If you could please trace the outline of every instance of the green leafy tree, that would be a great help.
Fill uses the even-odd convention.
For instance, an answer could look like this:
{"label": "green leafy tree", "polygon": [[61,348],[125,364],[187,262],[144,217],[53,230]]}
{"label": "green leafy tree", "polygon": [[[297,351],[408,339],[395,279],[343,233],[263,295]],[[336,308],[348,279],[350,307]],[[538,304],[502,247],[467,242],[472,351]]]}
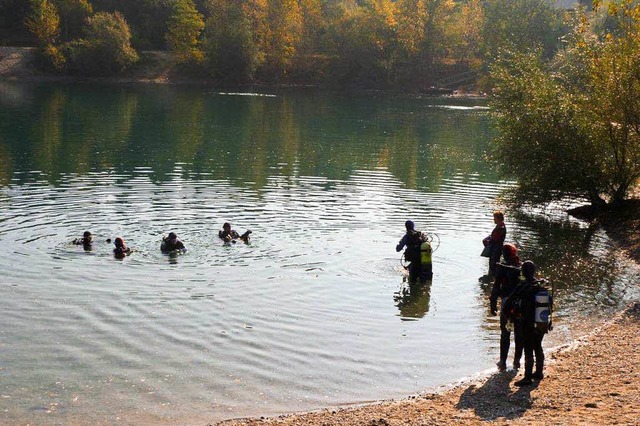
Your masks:
{"label": "green leafy tree", "polygon": [[445,56],[449,40],[446,34],[446,30],[450,25],[454,4],[453,0],[400,0],[398,4],[398,36],[400,43],[409,59],[418,66],[420,73],[430,68]]}
{"label": "green leafy tree", "polygon": [[370,86],[381,84],[389,84],[395,81],[395,74],[398,57],[397,22],[395,14],[396,4],[389,0],[367,0],[361,5],[354,3],[344,4],[342,13],[335,23],[332,32],[335,36],[333,41],[336,54],[332,67],[332,73],[339,82]]}
{"label": "green leafy tree", "polygon": [[91,4],[88,0],[54,0],[55,4],[60,15],[61,23],[61,31],[63,40],[66,41],[76,38],[80,36],[86,19],[93,13],[93,8]]}
{"label": "green leafy tree", "polygon": [[501,134],[497,141],[495,156],[504,175],[517,179],[519,196],[523,200],[544,202],[569,196],[587,198],[595,205],[622,202],[640,178],[640,53],[640,6],[624,1],[609,9],[609,13],[617,17],[625,17],[624,30],[599,38],[589,32],[583,18],[573,35],[566,50],[551,63],[545,63],[541,52],[503,56],[491,72],[496,84],[492,100]]}
{"label": "green leafy tree", "polygon": [[567,33],[569,29],[565,24],[564,11],[554,7],[549,0],[486,0],[485,5],[485,18],[482,33],[485,55],[489,58],[495,57],[501,49],[505,48],[515,51],[522,51],[540,48],[545,58],[551,58],[560,46],[561,37]]}
{"label": "green leafy tree", "polygon": [[108,75],[121,72],[128,68],[138,61],[138,55],[131,45],[131,34],[125,18],[118,12],[113,13],[99,12],[87,20],[87,24],[84,30],[85,34],[82,39],[65,44],[65,56],[69,59],[70,70],[77,73],[88,75]]}
{"label": "green leafy tree", "polygon": [[202,62],[203,58],[203,53],[200,47],[200,36],[205,26],[203,15],[198,12],[193,1],[194,0],[176,0],[173,13],[169,19],[166,37],[168,47],[175,53],[180,62],[188,62],[192,61],[198,63]]}
{"label": "green leafy tree", "polygon": [[276,80],[281,76],[286,74],[290,69],[299,46],[302,40],[303,30],[303,18],[298,0],[267,0],[267,14],[264,22],[265,26],[261,31],[262,35],[260,42],[265,53],[265,62],[264,66],[269,74],[275,76]]}
{"label": "green leafy tree", "polygon": [[264,54],[258,46],[258,38],[257,27],[263,21],[266,5],[259,1],[251,1],[241,0],[233,2],[222,0],[208,0],[207,5],[208,16],[206,22],[204,46],[205,46],[205,64],[210,73],[217,78],[231,82],[247,81],[252,79],[257,69],[264,61]]}
{"label": "green leafy tree", "polygon": [[59,34],[60,17],[54,4],[47,0],[30,0],[32,8],[28,16],[25,21],[26,26],[34,35],[41,46],[45,46],[54,44]]}
{"label": "green leafy tree", "polygon": [[482,41],[482,31],[484,24],[484,10],[482,0],[471,0],[458,6],[449,26],[445,30],[445,37],[449,40],[450,56],[459,61],[477,62],[481,59],[480,48]]}

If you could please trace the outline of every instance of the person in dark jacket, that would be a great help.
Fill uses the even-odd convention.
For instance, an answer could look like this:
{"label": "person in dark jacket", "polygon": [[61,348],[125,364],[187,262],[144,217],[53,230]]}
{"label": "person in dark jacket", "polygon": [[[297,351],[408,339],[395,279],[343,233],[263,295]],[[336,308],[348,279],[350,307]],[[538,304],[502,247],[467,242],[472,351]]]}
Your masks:
{"label": "person in dark jacket", "polygon": [[179,240],[177,236],[174,232],[170,232],[168,236],[163,238],[161,245],[161,251],[164,253],[168,253],[173,252],[178,250],[186,252],[186,248],[183,243]]}
{"label": "person in dark jacket", "polygon": [[[551,327],[551,324],[543,323],[539,327],[536,323],[536,294],[542,291],[547,292],[543,285],[546,281],[535,279],[536,266],[533,262],[527,261],[522,264],[522,272],[524,276],[524,281],[518,285],[507,299],[504,306],[505,314],[513,321],[516,341],[522,341],[525,357],[525,367],[524,378],[516,382],[515,386],[524,386],[531,385],[534,380],[543,380],[544,358],[542,343],[543,337]],[[550,313],[552,303],[551,296],[549,296],[548,308]],[[535,357],[535,373],[533,371]]]}
{"label": "person in dark jacket", "polygon": [[232,242],[234,243],[239,239],[246,243],[250,242],[249,241],[249,236],[253,231],[248,230],[242,235],[238,234],[236,231],[231,229],[231,224],[227,222],[223,224],[223,230],[219,230],[219,238],[223,240],[226,243]]}
{"label": "person in dark jacket", "polygon": [[[492,315],[496,315],[498,311],[497,303],[499,298],[501,300],[500,323],[501,336],[500,339],[500,359],[496,364],[501,372],[506,370],[506,362],[510,345],[511,331],[510,329],[512,325],[508,320],[503,309],[505,300],[510,295],[520,282],[521,264],[515,245],[508,243],[503,246],[503,254],[504,262],[497,264],[495,279],[490,298],[490,307]],[[522,354],[522,346],[516,341],[513,366],[515,370],[520,367],[520,361]]]}
{"label": "person in dark jacket", "polygon": [[499,261],[506,235],[506,226],[504,222],[504,215],[502,211],[497,210],[493,212],[493,219],[496,226],[495,226],[490,235],[483,240],[484,247],[489,247],[489,275],[496,275],[496,265]]}
{"label": "person in dark jacket", "polygon": [[73,240],[73,244],[79,245],[83,245],[83,248],[88,251],[92,248],[93,237],[90,231],[85,231],[82,238],[77,238]]}
{"label": "person in dark jacket", "polygon": [[432,265],[430,262],[424,265],[421,262],[421,244],[428,240],[422,232],[415,230],[414,221],[408,220],[405,223],[406,232],[395,248],[398,253],[406,246],[404,254],[405,260],[410,263],[408,267],[409,273],[409,283],[415,283],[418,278],[428,280],[432,278]]}
{"label": "person in dark jacket", "polygon": [[125,242],[123,238],[121,237],[116,237],[114,241],[115,248],[113,249],[114,257],[118,259],[122,259],[128,255],[131,254],[132,250],[128,247],[127,247]]}

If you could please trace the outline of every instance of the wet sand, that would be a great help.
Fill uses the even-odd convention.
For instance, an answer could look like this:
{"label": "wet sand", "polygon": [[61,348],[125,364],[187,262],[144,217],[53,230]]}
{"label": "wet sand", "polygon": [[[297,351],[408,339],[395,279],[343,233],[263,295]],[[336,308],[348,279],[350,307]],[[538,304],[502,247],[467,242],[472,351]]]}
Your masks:
{"label": "wet sand", "polygon": [[364,406],[329,409],[305,414],[289,415],[266,419],[245,419],[222,422],[224,426],[239,425],[362,425],[381,426],[385,425],[498,424],[551,424],[640,425],[640,303],[636,303],[610,322],[601,327],[588,336],[547,355],[547,365],[544,379],[529,387],[519,388],[513,385],[522,375],[522,369],[518,372],[511,370],[501,373],[496,373],[476,382],[462,384],[442,393],[427,393],[397,401],[382,402]]}

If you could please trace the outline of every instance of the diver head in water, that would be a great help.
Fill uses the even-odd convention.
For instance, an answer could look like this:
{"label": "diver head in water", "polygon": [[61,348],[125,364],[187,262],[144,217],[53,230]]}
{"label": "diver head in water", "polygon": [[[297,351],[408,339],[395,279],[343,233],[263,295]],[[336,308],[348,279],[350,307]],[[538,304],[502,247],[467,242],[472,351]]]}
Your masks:
{"label": "diver head in water", "polygon": [[177,236],[174,232],[170,232],[167,237],[164,237],[161,246],[161,251],[166,253],[178,250],[186,251],[184,244],[179,240]]}

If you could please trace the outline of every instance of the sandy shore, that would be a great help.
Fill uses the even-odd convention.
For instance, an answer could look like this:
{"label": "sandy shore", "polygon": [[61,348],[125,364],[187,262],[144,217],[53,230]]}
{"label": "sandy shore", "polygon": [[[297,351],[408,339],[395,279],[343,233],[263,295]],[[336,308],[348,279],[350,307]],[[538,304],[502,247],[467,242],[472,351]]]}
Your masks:
{"label": "sandy shore", "polygon": [[265,419],[245,419],[222,422],[224,426],[249,425],[316,425],[329,426],[362,425],[381,426],[385,425],[498,424],[539,424],[640,425],[640,302],[636,304],[588,336],[547,356],[546,378],[530,387],[520,388],[513,386],[523,372],[508,371],[494,374],[478,382],[463,384],[443,393],[418,395],[407,399],[357,407],[329,409],[316,412]]}

